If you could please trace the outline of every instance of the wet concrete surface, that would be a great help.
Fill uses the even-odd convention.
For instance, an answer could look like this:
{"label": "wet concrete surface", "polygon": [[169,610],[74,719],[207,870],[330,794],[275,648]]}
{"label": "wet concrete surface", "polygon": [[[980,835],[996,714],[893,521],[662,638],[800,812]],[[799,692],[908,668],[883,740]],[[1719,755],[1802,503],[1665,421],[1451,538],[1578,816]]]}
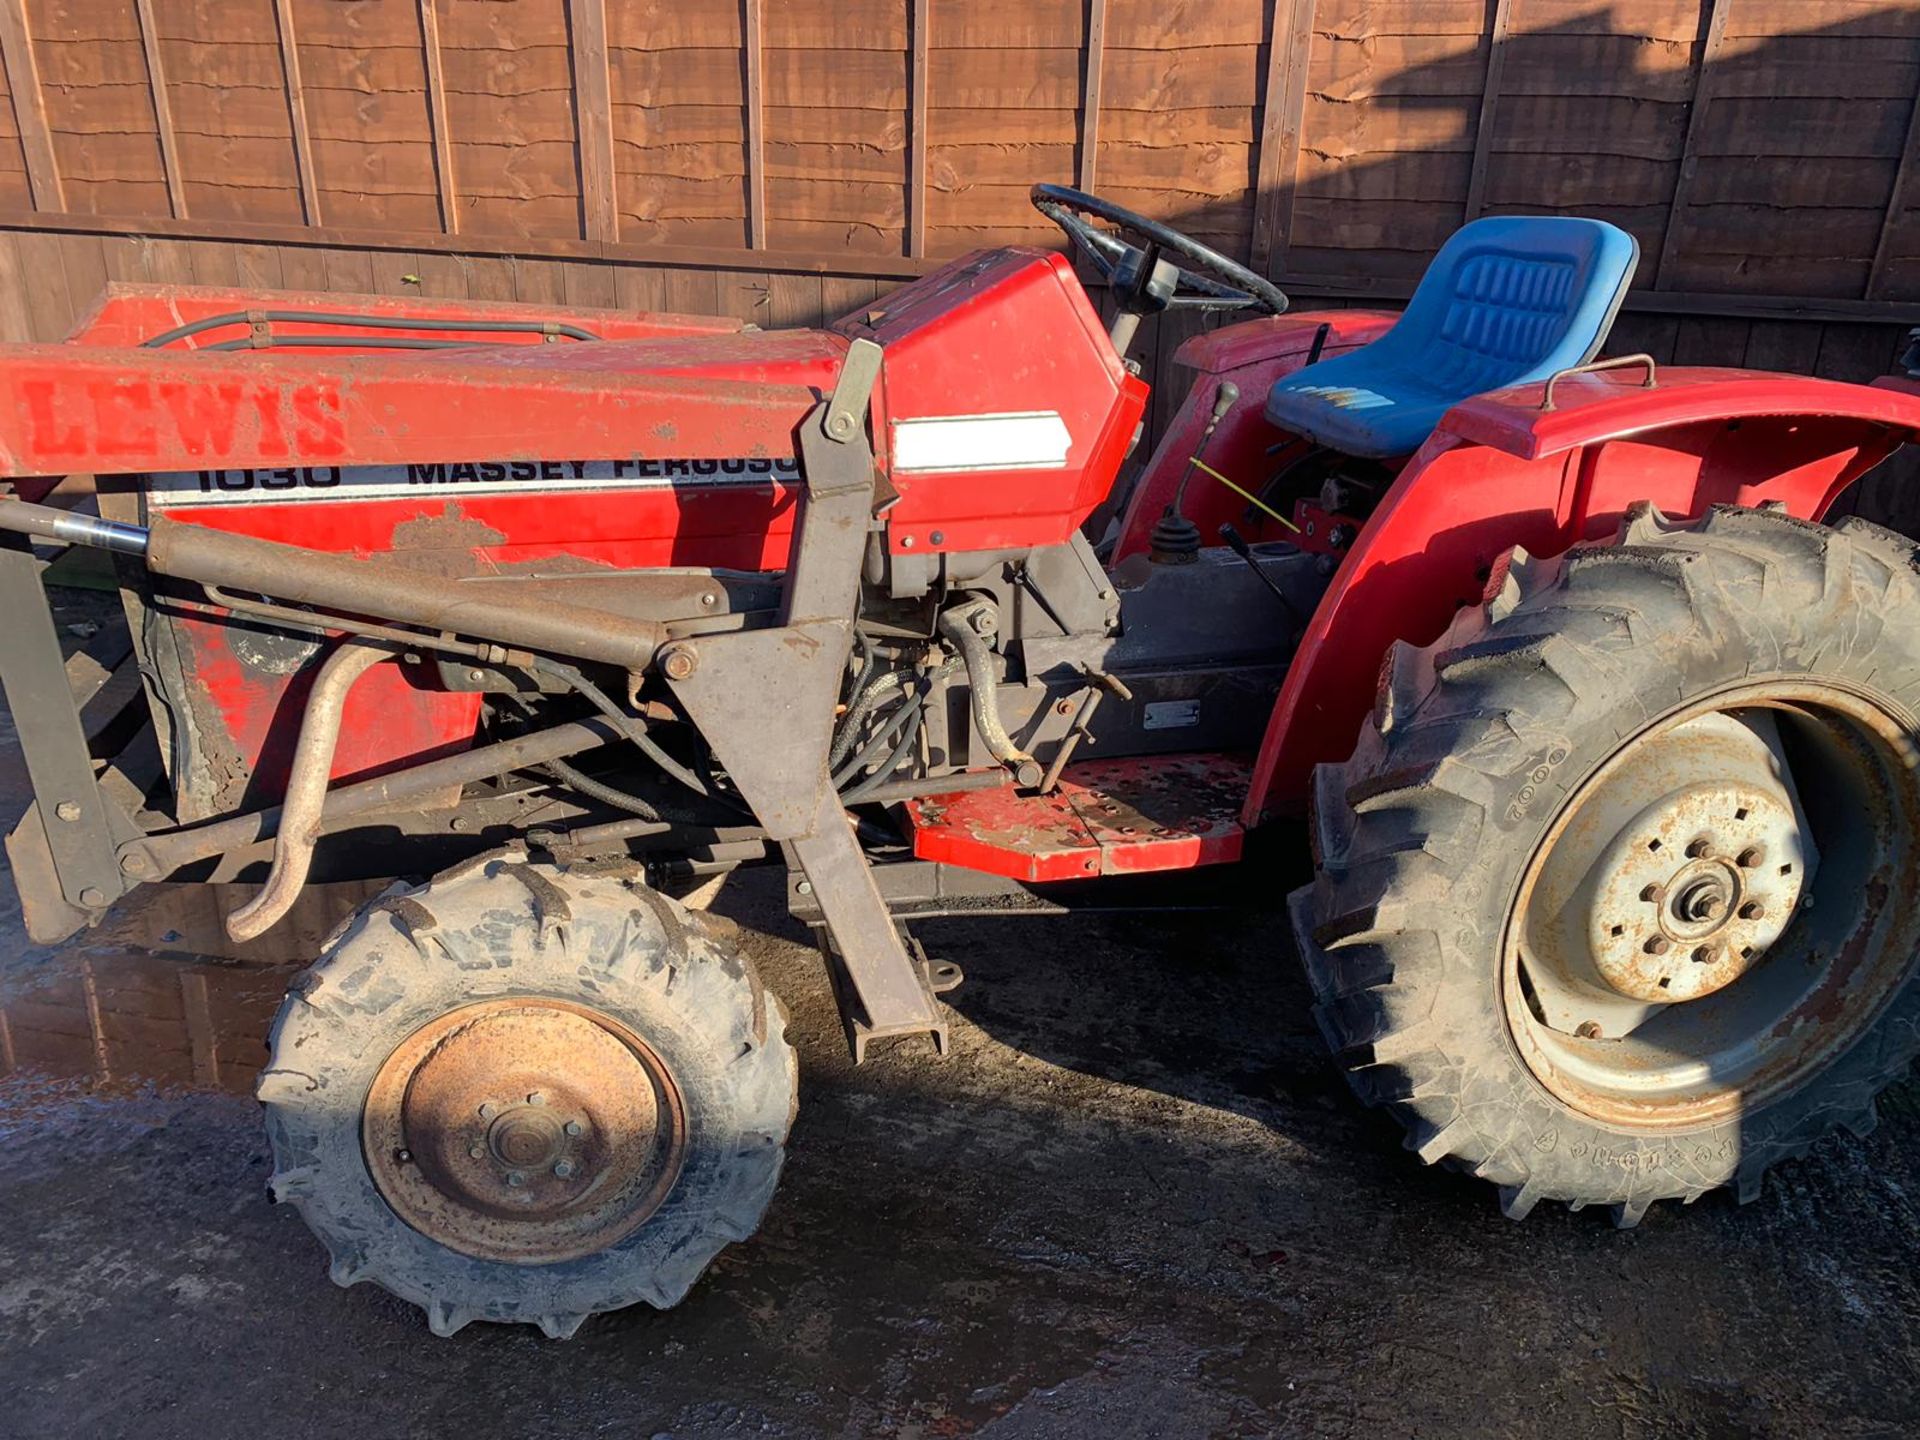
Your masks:
{"label": "wet concrete surface", "polygon": [[[1871,1138],[1838,1137],[1771,1178],[1759,1202],[1657,1206],[1637,1232],[1543,1204],[1524,1225],[1504,1221],[1481,1184],[1418,1165],[1389,1122],[1356,1108],[1319,1049],[1279,913],[929,923],[929,950],[966,968],[951,1059],[898,1043],[857,1071],[848,1063],[827,985],[764,875],[733,888],[720,905],[763,929],[747,939],[767,981],[793,1008],[803,1096],[786,1175],[760,1235],[727,1251],[679,1309],[598,1317],[569,1344],[487,1325],[436,1341],[413,1309],[368,1286],[339,1291],[297,1215],[265,1200],[268,1151],[250,1099],[192,1086],[243,1086],[284,972],[15,947],[0,988],[19,1065],[0,1090],[0,1434],[23,1436],[846,1436],[1898,1435],[1920,1428],[1920,1104],[1910,1083],[1895,1089]],[[26,1018],[79,1030],[66,1058],[20,1056]]]}

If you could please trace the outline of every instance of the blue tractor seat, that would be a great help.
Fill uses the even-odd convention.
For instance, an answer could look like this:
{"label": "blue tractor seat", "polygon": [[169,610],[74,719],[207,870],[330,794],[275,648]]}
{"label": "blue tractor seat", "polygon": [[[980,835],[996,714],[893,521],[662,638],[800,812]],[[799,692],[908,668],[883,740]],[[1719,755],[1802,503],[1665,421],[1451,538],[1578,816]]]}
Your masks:
{"label": "blue tractor seat", "polygon": [[1273,383],[1263,413],[1272,424],[1344,453],[1371,458],[1406,456],[1420,447],[1450,407],[1476,394],[1538,380],[1593,359],[1605,340],[1638,264],[1638,241],[1610,223],[1576,217],[1500,216],[1473,221],[1451,237],[1431,262],[1404,313],[1384,335],[1357,351],[1305,367]]}

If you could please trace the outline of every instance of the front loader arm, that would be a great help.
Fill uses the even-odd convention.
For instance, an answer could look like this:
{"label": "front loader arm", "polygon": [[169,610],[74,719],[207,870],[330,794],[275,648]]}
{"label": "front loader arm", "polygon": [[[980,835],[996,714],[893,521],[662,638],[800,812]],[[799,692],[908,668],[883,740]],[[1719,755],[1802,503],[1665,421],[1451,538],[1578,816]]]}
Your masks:
{"label": "front loader arm", "polygon": [[[878,473],[867,426],[882,350],[863,339],[852,342],[832,396],[801,411],[799,515],[775,624],[671,641],[661,622],[564,602],[485,578],[451,584],[388,558],[331,554],[163,517],[144,527],[0,499],[0,529],[113,549],[142,559],[152,573],[203,586],[212,599],[268,621],[301,616],[346,633],[305,713],[273,865],[262,897],[228,920],[236,939],[261,934],[291,908],[327,806],[325,780],[342,709],[356,678],[406,647],[521,669],[552,669],[555,655],[624,671],[630,693],[648,671],[665,677],[767,836],[788,846],[823,909],[833,949],[859,1003],[848,1029],[857,1056],[872,1037],[929,1032],[944,1049],[946,1030],[926,974],[892,921],[831,784],[828,761],[835,702],[849,653]],[[497,452],[627,458],[661,448],[790,454],[797,397],[786,387],[622,375],[616,370],[436,363],[354,356],[321,375],[277,357],[170,356],[61,349],[0,356],[0,461],[13,473],[257,465],[277,459],[395,463],[491,448]],[[55,725],[22,740],[37,779],[44,772],[58,813],[79,802],[92,823],[47,833],[72,913],[96,913],[152,871],[156,848],[121,815],[108,815],[75,727]],[[29,555],[17,545],[2,581],[37,589]],[[18,665],[4,677],[21,713],[32,713]],[[43,663],[47,636],[21,631]],[[648,748],[643,726],[629,726],[634,742]]]}

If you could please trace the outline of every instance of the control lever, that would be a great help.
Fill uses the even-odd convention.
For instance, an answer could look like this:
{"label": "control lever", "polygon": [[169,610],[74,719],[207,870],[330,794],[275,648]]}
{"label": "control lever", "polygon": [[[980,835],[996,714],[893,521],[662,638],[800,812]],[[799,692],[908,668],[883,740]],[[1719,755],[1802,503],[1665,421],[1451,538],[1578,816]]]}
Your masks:
{"label": "control lever", "polygon": [[1235,383],[1228,379],[1218,386],[1208,423],[1196,443],[1172,499],[1155,525],[1150,538],[1150,559],[1156,563],[1188,563],[1196,558],[1202,543],[1199,530],[1182,511],[1187,488],[1196,469],[1202,469],[1213,475],[1219,473],[1204,465],[1201,458],[1223,418],[1240,399],[1241,392]]}
{"label": "control lever", "polygon": [[1115,676],[1088,669],[1081,673],[1089,683],[1082,693],[1078,709],[1069,727],[1069,732],[1062,740],[1038,787],[1042,794],[1052,793],[1058,783],[1060,775],[1083,739],[1092,744],[1089,735],[1091,721],[1104,692],[1111,693],[1123,701],[1132,701],[1134,692]]}
{"label": "control lever", "polygon": [[1251,568],[1261,581],[1276,597],[1294,624],[1297,631],[1304,628],[1305,621],[1284,590],[1262,567],[1248,544],[1231,523],[1223,523],[1219,529],[1219,535],[1223,542]]}

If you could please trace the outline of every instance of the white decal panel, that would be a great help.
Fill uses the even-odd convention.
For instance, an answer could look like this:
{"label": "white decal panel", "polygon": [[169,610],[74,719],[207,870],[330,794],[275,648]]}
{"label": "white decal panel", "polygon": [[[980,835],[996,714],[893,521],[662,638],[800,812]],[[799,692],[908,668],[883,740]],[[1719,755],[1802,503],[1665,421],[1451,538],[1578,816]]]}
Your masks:
{"label": "white decal panel", "polygon": [[487,461],[378,466],[306,466],[209,470],[153,474],[145,480],[148,505],[155,507],[388,499],[464,493],[513,494],[651,490],[679,487],[758,486],[799,481],[799,466],[795,459],[754,457],[596,461]]}
{"label": "white decal panel", "polygon": [[918,473],[1062,468],[1066,465],[1072,437],[1057,411],[900,419],[892,423],[892,467],[895,472]]}

